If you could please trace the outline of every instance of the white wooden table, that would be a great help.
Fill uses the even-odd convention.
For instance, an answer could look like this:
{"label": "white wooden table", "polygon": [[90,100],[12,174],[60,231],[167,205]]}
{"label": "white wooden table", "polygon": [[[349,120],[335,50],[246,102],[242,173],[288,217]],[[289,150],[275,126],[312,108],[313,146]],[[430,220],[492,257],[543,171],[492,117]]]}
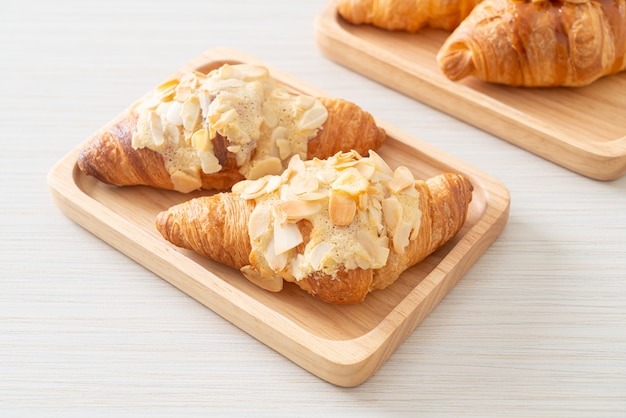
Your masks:
{"label": "white wooden table", "polygon": [[[315,46],[313,23],[326,1],[181,1],[176,2],[122,1],[93,2],[37,1],[0,3],[0,190],[0,416],[200,415],[205,416],[442,416],[626,416],[626,178],[603,183],[582,177],[365,78],[326,59]],[[121,110],[200,52],[218,46],[233,48],[256,57],[332,95],[354,101],[379,118],[500,179],[511,191],[510,219],[500,237],[372,378],[356,388],[341,388],[320,380],[254,339],[69,220],[52,202],[45,179],[53,164]]]}

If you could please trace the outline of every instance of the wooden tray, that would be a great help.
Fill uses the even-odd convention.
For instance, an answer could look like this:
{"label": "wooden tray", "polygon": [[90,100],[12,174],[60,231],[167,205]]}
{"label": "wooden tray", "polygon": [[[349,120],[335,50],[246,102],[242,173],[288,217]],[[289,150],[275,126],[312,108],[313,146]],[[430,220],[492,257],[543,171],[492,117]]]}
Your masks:
{"label": "wooden tray", "polygon": [[[467,164],[457,160],[379,121],[390,137],[379,153],[393,166],[405,165],[411,168],[417,178],[426,178],[444,171],[455,171],[465,173],[473,183],[475,190],[466,225],[453,240],[419,265],[409,270],[393,285],[387,289],[371,293],[362,304],[354,306],[333,306],[311,297],[289,282],[283,291],[277,294],[264,291],[244,279],[239,272],[169,244],[159,235],[153,224],[158,212],[199,194],[186,195],[139,186],[120,188],[106,185],[81,173],[75,165],[80,146],[73,150],[53,167],[48,176],[48,183],[56,204],[74,221],[256,338],[315,375],[339,386],[356,386],[370,377],[445,295],[497,237],[506,224],[509,208],[509,192],[501,183]],[[229,49],[215,49],[206,52],[180,69],[206,72],[226,62],[264,64],[253,58]],[[312,95],[324,94],[267,65],[273,76],[285,84]]]}
{"label": "wooden tray", "polygon": [[469,78],[458,82],[450,81],[439,71],[435,56],[449,33],[441,30],[426,29],[416,34],[388,31],[365,25],[357,26],[346,23],[336,12],[336,7],[332,0],[317,18],[315,28],[318,46],[327,57],[361,74],[499,137],[577,173],[599,180],[611,180],[622,176],[626,170],[626,72],[601,79],[589,86],[578,88],[525,89],[494,85]]}

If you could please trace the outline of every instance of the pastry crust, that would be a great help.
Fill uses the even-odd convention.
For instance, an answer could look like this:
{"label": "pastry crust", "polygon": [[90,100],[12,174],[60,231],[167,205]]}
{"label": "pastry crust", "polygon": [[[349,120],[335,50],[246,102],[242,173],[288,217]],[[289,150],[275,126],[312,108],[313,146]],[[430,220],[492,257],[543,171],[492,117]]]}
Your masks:
{"label": "pastry crust", "polygon": [[538,1],[486,0],[471,12],[467,18],[448,38],[436,56],[442,72],[453,81],[472,75],[480,80],[513,86],[536,87],[568,86],[573,87],[588,85],[603,76],[620,72],[626,68],[626,0],[572,1]]}
{"label": "pastry crust", "polygon": [[[199,131],[205,135],[202,153],[210,157],[208,164],[214,168],[206,173],[204,168],[179,166],[174,174],[171,161],[178,151],[170,146],[169,155],[162,152],[151,142],[150,131],[146,133],[147,117],[143,108],[155,97],[148,97],[130,108],[108,125],[88,139],[78,156],[78,167],[84,173],[106,183],[119,186],[142,185],[184,192],[200,189],[221,191],[229,189],[235,183],[248,177],[253,169],[243,170],[244,164],[264,163],[264,158],[279,161],[271,167],[275,172],[282,171],[281,159],[286,166],[287,157],[279,155],[276,145],[268,143],[277,139],[266,125],[280,123],[275,120],[266,122],[284,116],[273,114],[271,109],[261,116],[251,115],[260,120],[263,136],[247,137],[236,143],[228,133],[240,133],[239,125],[230,126],[216,118],[228,116],[238,122],[243,119],[242,112],[246,110],[245,98],[238,99],[244,104],[234,105],[232,111],[207,115],[207,109],[202,110],[202,116],[193,129],[187,130],[180,126],[173,129],[181,144],[184,140],[189,154],[193,150],[194,135]],[[293,130],[307,123],[306,111],[289,126],[296,126],[290,131],[284,130],[282,144],[287,143],[287,156],[297,152],[294,138],[295,134],[308,135],[301,156],[305,158],[326,158],[340,151],[356,150],[364,154],[371,149],[378,149],[386,139],[385,130],[377,126],[373,117],[353,103],[340,99],[326,97],[320,98],[298,95],[279,86],[273,94],[287,96],[279,98],[291,105],[296,111],[302,102],[319,114],[316,120],[324,123],[303,128],[304,133]],[[154,95],[167,96],[162,102],[173,101],[172,94],[162,93],[179,81],[175,80],[164,83],[155,90]],[[164,112],[157,124],[167,135],[171,126],[166,126],[170,113]],[[242,151],[235,151],[247,148],[247,160],[240,158]],[[232,91],[222,95],[234,101]],[[261,81],[277,83],[272,79],[266,77]],[[247,90],[258,88],[258,83],[250,86]],[[267,71],[260,67],[254,67],[254,71]],[[183,177],[178,183],[173,180]]]}
{"label": "pastry crust", "polygon": [[352,24],[368,24],[388,30],[397,31],[416,32],[425,27],[452,30],[457,27],[460,23],[481,0],[389,0],[385,1],[373,0],[341,0],[336,7],[340,16]]}
{"label": "pastry crust", "polygon": [[[283,280],[293,282],[301,288],[327,302],[335,304],[352,304],[361,302],[371,290],[385,288],[397,280],[403,271],[424,259],[450,240],[463,227],[472,197],[473,187],[467,178],[459,174],[446,173],[424,181],[415,180],[401,192],[385,192],[389,198],[408,196],[399,222],[408,222],[414,229],[405,243],[396,238],[384,207],[373,241],[388,248],[378,248],[385,258],[381,261],[377,256],[354,263],[361,254],[362,248],[354,250],[352,241],[356,240],[367,247],[364,242],[372,239],[358,232],[368,228],[368,224],[357,224],[363,217],[359,211],[352,220],[356,237],[340,238],[339,249],[332,250],[331,237],[324,228],[333,222],[330,206],[322,203],[321,222],[309,214],[294,220],[302,239],[300,243],[295,242],[282,266],[272,267],[273,260],[266,258],[268,251],[263,251],[263,237],[259,238],[257,221],[266,201],[247,197],[245,191],[254,188],[249,181],[238,183],[231,192],[192,199],[158,214],[155,225],[164,238],[177,246],[188,249],[242,271],[247,278],[268,290],[277,291],[282,289]],[[310,270],[302,260],[317,250],[320,241],[329,246],[328,255],[337,250],[337,255],[319,258]],[[331,226],[332,234],[339,234],[351,228],[351,224],[341,227]],[[279,213],[277,209],[285,200],[272,201],[272,213]],[[302,273],[299,278],[294,263],[300,263]],[[337,263],[334,268],[326,268],[326,263]],[[369,254],[376,253],[369,246]],[[291,193],[283,191],[284,196]]]}

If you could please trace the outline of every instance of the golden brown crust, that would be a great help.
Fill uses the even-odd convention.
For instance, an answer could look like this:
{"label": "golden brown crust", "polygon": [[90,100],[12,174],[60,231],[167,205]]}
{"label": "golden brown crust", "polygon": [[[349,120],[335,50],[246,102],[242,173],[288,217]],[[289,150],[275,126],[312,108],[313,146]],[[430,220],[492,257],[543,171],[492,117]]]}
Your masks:
{"label": "golden brown crust", "polygon": [[370,24],[388,30],[397,31],[416,32],[425,27],[429,27],[448,30],[454,30],[461,22],[481,0],[389,0],[385,1],[369,0],[341,0],[336,7],[339,15],[347,21],[354,24]]}
{"label": "golden brown crust", "polygon": [[471,12],[467,18],[450,36],[439,51],[437,58],[442,72],[450,79],[459,80],[470,75],[485,81],[515,86],[538,87],[587,85],[601,77],[626,69],[626,13],[620,12],[626,8],[626,0],[572,1],[568,2],[536,1],[486,0]]}
{"label": "golden brown crust", "polygon": [[[461,228],[465,221],[472,196],[473,187],[466,177],[456,174],[444,174],[425,181],[418,181],[416,186],[421,194],[420,209],[422,216],[419,234],[401,254],[391,250],[386,266],[376,270],[363,269],[341,270],[336,278],[317,272],[297,281],[284,277],[289,281],[293,281],[301,288],[327,302],[337,304],[360,303],[371,290],[384,288],[395,282],[403,271],[422,260],[450,240]],[[221,193],[213,196],[196,198],[173,207],[157,215],[156,226],[165,239],[180,247],[192,250],[237,269],[249,264],[254,267],[259,261],[250,256],[251,248],[247,224],[255,204],[232,193]],[[303,221],[299,226],[306,244],[309,240],[311,224]]]}
{"label": "golden brown crust", "polygon": [[[78,166],[81,171],[106,183],[120,186],[143,185],[170,190],[174,189],[161,154],[146,148],[132,149],[132,137],[137,125],[137,115],[128,112],[113,123],[91,137],[80,152],[78,158]],[[341,99],[329,98],[320,98],[328,110],[328,117],[316,136],[308,141],[308,160],[314,157],[326,158],[340,151],[355,150],[361,154],[366,154],[370,150],[378,149],[386,139],[385,131],[376,125],[374,118],[355,104]],[[223,168],[220,172],[211,174],[201,173],[202,188],[206,190],[227,190],[235,183],[244,178],[237,168],[234,155],[226,150],[226,140],[218,135],[212,142],[216,156]]]}
{"label": "golden brown crust", "polygon": [[219,193],[209,197],[196,198],[171,208],[158,214],[156,221],[157,228],[167,240],[180,247],[189,249],[226,265],[239,269],[248,264],[251,247],[249,238],[247,221],[255,206],[254,201],[234,198],[232,194]]}

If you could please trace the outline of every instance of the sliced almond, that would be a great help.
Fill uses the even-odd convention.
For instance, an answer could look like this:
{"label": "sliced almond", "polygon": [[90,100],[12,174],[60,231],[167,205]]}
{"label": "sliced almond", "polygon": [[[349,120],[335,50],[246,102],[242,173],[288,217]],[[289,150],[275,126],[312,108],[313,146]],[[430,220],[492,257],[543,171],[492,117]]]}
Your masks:
{"label": "sliced almond", "polygon": [[271,193],[278,189],[281,185],[282,184],[282,180],[281,176],[274,175],[272,176],[267,176],[268,180],[266,185],[264,188],[263,192],[266,193]]}
{"label": "sliced almond", "polygon": [[276,253],[275,246],[275,240],[273,236],[269,242],[264,252],[264,256],[269,266],[274,272],[278,272],[284,269],[288,261],[288,253],[284,252],[279,254]]}
{"label": "sliced almond", "polygon": [[204,151],[209,151],[211,148],[211,143],[209,140],[208,132],[205,128],[195,131],[191,137],[191,143],[193,147],[199,150]]}
{"label": "sliced almond", "polygon": [[390,231],[394,231],[402,218],[403,210],[402,204],[400,202],[395,196],[387,198],[382,201],[382,212],[384,221]]}
{"label": "sliced almond", "polygon": [[277,148],[278,152],[278,155],[281,160],[285,160],[292,154],[292,150],[291,143],[290,141],[284,138],[283,138],[276,140],[275,144]]}
{"label": "sliced almond", "polygon": [[212,152],[206,151],[200,151],[199,155],[201,163],[201,168],[204,173],[208,174],[212,174],[221,171],[222,167],[218,159]]}
{"label": "sliced almond", "polygon": [[198,189],[202,186],[202,182],[198,174],[192,173],[185,171],[179,170],[173,173],[172,173],[170,177],[173,184],[175,190],[184,193],[188,193]]}
{"label": "sliced almond", "polygon": [[369,182],[361,175],[357,169],[351,167],[342,171],[332,184],[332,189],[341,191],[350,195],[355,196],[368,190]]}
{"label": "sliced almond", "polygon": [[309,256],[310,262],[314,270],[319,270],[322,265],[322,261],[327,254],[335,248],[334,244],[330,243],[331,242],[322,241],[313,248],[311,250]]}
{"label": "sliced almond", "polygon": [[167,122],[174,125],[179,126],[183,124],[181,113],[182,103],[177,101],[173,101],[169,107],[166,114],[165,118]]}
{"label": "sliced almond", "polygon": [[343,194],[336,192],[332,192],[329,201],[329,216],[334,225],[341,226],[346,226],[350,224],[354,218],[357,208],[356,202],[351,198]]}
{"label": "sliced almond", "polygon": [[262,236],[266,232],[270,225],[271,218],[271,214],[270,210],[263,206],[257,206],[253,211],[250,216],[248,223],[248,231],[250,239],[254,240]]}
{"label": "sliced almond", "polygon": [[363,159],[358,162],[355,166],[355,167],[364,178],[368,180],[371,180],[376,170],[376,167],[372,164],[370,160],[367,160]]}
{"label": "sliced almond", "polygon": [[296,105],[301,108],[306,110],[311,108],[316,103],[316,99],[313,97],[305,95],[299,95],[296,99]]}
{"label": "sliced almond", "polygon": [[409,239],[412,229],[412,224],[405,220],[401,220],[398,224],[393,233],[393,238],[392,236],[394,250],[399,253],[404,253],[405,248],[409,245]]}
{"label": "sliced almond", "polygon": [[372,235],[367,229],[362,229],[358,231],[356,236],[357,240],[361,245],[365,251],[369,259],[367,264],[371,268],[380,268],[386,264],[389,253],[389,249],[384,245],[385,241],[380,239],[376,236]]}
{"label": "sliced almond", "polygon": [[165,140],[163,132],[163,128],[160,116],[154,111],[150,111],[149,116],[149,124],[152,137],[153,144],[157,147],[163,146]]}
{"label": "sliced almond", "polygon": [[210,106],[212,99],[211,100],[211,95],[209,91],[204,89],[202,89],[197,92],[202,115],[203,118],[207,118],[208,116]]}
{"label": "sliced almond", "polygon": [[321,203],[313,201],[293,200],[288,201],[281,201],[276,204],[275,210],[280,212],[283,219],[290,222],[296,222],[300,220],[314,215],[322,209]]}
{"label": "sliced almond", "polygon": [[306,193],[313,192],[319,189],[319,181],[316,177],[303,175],[298,176],[294,176],[290,183],[290,187],[294,192],[295,194],[300,195]]}
{"label": "sliced almond", "polygon": [[393,179],[388,184],[389,189],[394,193],[398,193],[405,189],[413,186],[415,182],[415,178],[408,168],[403,166],[399,166],[395,171],[393,175]]}
{"label": "sliced almond", "polygon": [[243,185],[243,190],[241,191],[242,197],[247,198],[254,195],[263,191],[269,179],[268,177],[264,177],[254,180],[244,181],[237,184]]}
{"label": "sliced almond", "polygon": [[280,159],[275,157],[269,157],[262,160],[258,160],[253,163],[247,177],[250,179],[257,179],[267,175],[279,175],[282,173],[283,169],[282,163]]}
{"label": "sliced almond", "polygon": [[265,67],[247,64],[239,64],[231,66],[234,71],[233,76],[247,81],[261,79],[269,77],[269,71]]}
{"label": "sliced almond", "polygon": [[316,201],[325,199],[328,197],[328,193],[325,191],[311,191],[313,192],[308,192],[297,195],[297,196],[299,200],[310,201]]}
{"label": "sliced almond", "polygon": [[393,171],[380,155],[378,154],[374,151],[370,150],[369,153],[369,158],[374,164],[379,171],[385,174],[389,175],[393,175]]}
{"label": "sliced almond", "polygon": [[315,106],[306,111],[302,117],[299,124],[299,128],[304,131],[317,129],[324,124],[328,116],[328,111],[320,102],[320,106]]}
{"label": "sliced almond", "polygon": [[303,238],[298,227],[295,223],[286,223],[282,224],[276,220],[274,223],[274,248],[277,255],[283,254],[299,245],[299,244],[303,242]]}
{"label": "sliced almond", "polygon": [[177,79],[171,79],[164,82],[157,86],[155,90],[155,97],[162,101],[171,101],[174,97],[176,91],[177,85],[178,87],[180,81]]}
{"label": "sliced almond", "polygon": [[283,287],[283,280],[280,276],[274,275],[267,277],[263,277],[260,272],[254,269],[248,264],[240,269],[241,273],[252,283],[260,287],[265,290],[273,292],[280,292]]}
{"label": "sliced almond", "polygon": [[181,111],[181,116],[183,125],[186,130],[193,132],[200,120],[200,108],[199,99],[195,96],[191,96],[182,104]]}

